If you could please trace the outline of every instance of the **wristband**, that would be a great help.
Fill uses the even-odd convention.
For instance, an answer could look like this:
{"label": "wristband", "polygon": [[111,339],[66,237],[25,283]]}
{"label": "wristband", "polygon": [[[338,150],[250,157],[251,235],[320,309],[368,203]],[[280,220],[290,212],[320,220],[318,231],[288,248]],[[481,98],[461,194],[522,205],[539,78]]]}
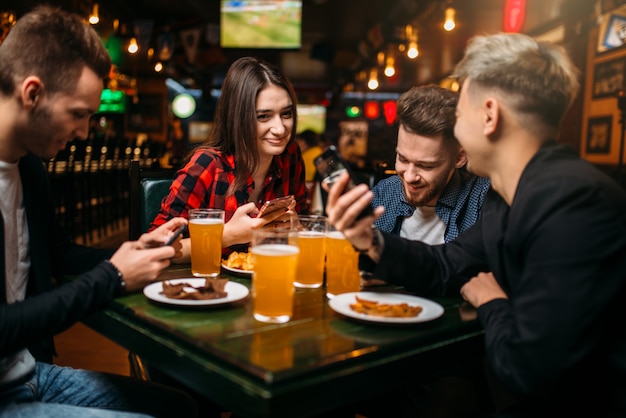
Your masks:
{"label": "wristband", "polygon": [[120,295],[124,295],[126,292],[126,283],[123,277],[123,275],[121,271],[109,260],[105,260],[109,265],[113,267],[113,268],[117,274],[119,280],[120,290]]}

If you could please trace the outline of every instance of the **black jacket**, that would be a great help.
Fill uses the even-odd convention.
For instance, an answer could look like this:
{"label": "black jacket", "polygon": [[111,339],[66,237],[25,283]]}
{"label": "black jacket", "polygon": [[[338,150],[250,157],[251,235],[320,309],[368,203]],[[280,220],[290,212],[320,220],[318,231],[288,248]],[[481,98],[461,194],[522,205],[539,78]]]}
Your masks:
{"label": "black jacket", "polygon": [[568,412],[578,416],[587,412],[594,416],[626,416],[626,257],[626,194],[617,184],[565,147],[552,142],[543,146],[524,170],[510,208],[496,193],[491,192],[484,202],[481,220],[451,243],[434,247],[386,235],[384,253],[374,275],[424,294],[458,293],[461,285],[479,272],[492,272],[508,296],[507,300],[494,300],[480,307],[478,313],[485,330],[487,359],[497,378],[523,401],[519,406],[531,411],[531,416],[567,416]]}
{"label": "black jacket", "polygon": [[[19,167],[29,234],[31,266],[28,282],[26,300],[6,305],[5,249],[3,223],[0,219],[0,244],[2,249],[0,253],[0,359],[27,346],[38,361],[51,362],[54,351],[52,336],[64,330],[87,315],[103,307],[121,291],[119,281],[114,267],[101,261],[113,255],[111,250],[98,250],[74,244],[63,230],[55,216],[47,175],[43,167],[42,160],[34,155],[28,155],[20,160]],[[85,272],[72,282],[56,287],[54,278]]]}

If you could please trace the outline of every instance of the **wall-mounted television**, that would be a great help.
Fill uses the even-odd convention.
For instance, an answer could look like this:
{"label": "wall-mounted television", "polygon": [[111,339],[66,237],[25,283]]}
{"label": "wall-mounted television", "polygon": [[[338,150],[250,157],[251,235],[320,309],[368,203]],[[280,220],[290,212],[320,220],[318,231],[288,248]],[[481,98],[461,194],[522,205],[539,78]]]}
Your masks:
{"label": "wall-mounted television", "polygon": [[220,7],[220,46],[224,48],[297,49],[301,47],[301,31],[302,1],[270,0],[255,0],[241,1],[221,0]]}
{"label": "wall-mounted television", "polygon": [[308,129],[312,130],[319,134],[324,134],[326,127],[326,107],[322,105],[308,104],[297,104],[298,119],[297,124],[298,133]]}

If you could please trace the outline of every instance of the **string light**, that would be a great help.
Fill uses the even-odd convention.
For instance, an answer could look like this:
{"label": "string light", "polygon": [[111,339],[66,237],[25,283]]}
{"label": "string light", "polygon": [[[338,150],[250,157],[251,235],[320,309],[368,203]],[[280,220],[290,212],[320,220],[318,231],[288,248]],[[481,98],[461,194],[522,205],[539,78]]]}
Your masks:
{"label": "string light", "polygon": [[395,66],[394,68],[395,61],[393,56],[392,55],[388,55],[387,57],[385,66],[384,71],[385,76],[390,77],[394,76],[395,74]]}
{"label": "string light", "polygon": [[406,53],[407,57],[411,59],[415,59],[419,56],[418,41],[418,37],[417,30],[413,28],[411,24],[405,26],[405,36],[408,41],[408,47]]}
{"label": "string light", "polygon": [[100,19],[99,20],[99,15],[98,4],[96,3],[95,2],[92,9],[92,13],[89,18],[89,22],[91,25],[95,25],[99,23]]}
{"label": "string light", "polygon": [[409,42],[409,46],[407,52],[407,57],[411,59],[416,59],[419,55],[419,51],[418,46],[417,39]]}
{"label": "string light", "polygon": [[132,37],[130,40],[129,46],[128,47],[128,51],[130,54],[134,54],[138,52],[139,48],[137,41],[135,37]]}
{"label": "string light", "polygon": [[445,21],[443,27],[446,31],[451,31],[456,27],[455,20],[455,10],[453,7],[449,6],[445,9]]}
{"label": "string light", "polygon": [[376,90],[379,86],[377,69],[372,69],[370,72],[370,77],[368,81],[368,88],[371,90]]}

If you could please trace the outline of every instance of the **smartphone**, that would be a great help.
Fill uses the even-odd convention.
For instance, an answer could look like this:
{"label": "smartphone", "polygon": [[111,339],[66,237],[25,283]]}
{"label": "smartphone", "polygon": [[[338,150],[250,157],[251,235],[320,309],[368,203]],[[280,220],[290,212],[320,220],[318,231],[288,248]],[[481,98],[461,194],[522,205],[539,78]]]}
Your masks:
{"label": "smartphone", "polygon": [[186,225],[183,225],[179,227],[169,239],[165,242],[164,246],[172,245],[173,242],[183,233],[186,228]]}
{"label": "smartphone", "polygon": [[[323,182],[330,188],[342,173],[348,172],[350,176],[350,180],[345,192],[355,187],[358,183],[354,174],[350,169],[349,165],[346,163],[340,155],[335,146],[331,146],[318,157],[315,158],[314,163],[318,172],[321,177]],[[373,209],[369,206],[357,217],[359,219],[365,216],[373,214]]]}
{"label": "smartphone", "polygon": [[292,195],[276,198],[265,202],[256,217],[262,217],[270,213],[280,210],[286,210],[289,206],[294,200],[294,196]]}

